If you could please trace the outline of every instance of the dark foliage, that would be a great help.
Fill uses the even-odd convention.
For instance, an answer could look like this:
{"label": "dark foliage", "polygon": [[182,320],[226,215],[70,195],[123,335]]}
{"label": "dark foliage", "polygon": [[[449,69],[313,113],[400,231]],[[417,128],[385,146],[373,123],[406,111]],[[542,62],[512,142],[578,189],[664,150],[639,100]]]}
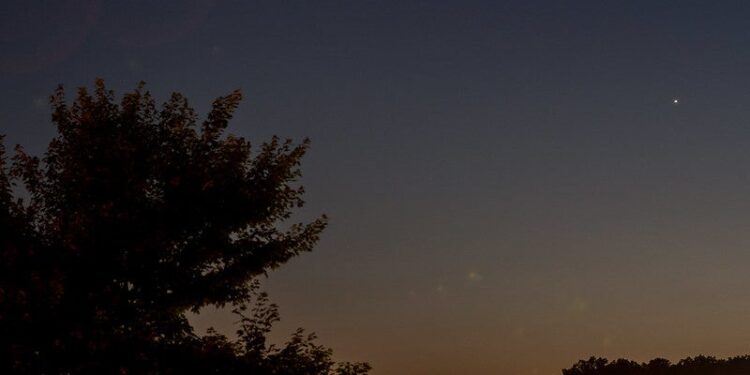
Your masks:
{"label": "dark foliage", "polygon": [[645,363],[638,363],[623,359],[619,359],[611,362],[606,359],[593,357],[585,361],[581,360],[569,369],[562,370],[562,375],[741,375],[750,374],[750,356],[739,356],[726,359],[719,359],[709,356],[698,356],[685,358],[674,364],[664,358],[657,358]]}
{"label": "dark foliage", "polygon": [[[369,370],[368,364],[333,364],[330,350],[315,344],[312,337],[299,331],[281,348],[268,344],[265,337],[278,317],[276,308],[258,288],[254,279],[300,253],[311,250],[326,223],[324,216],[310,223],[286,224],[294,208],[302,207],[302,188],[292,186],[300,175],[298,166],[309,143],[295,144],[275,138],[254,150],[245,139],[223,133],[242,97],[238,91],[215,100],[206,120],[199,124],[197,116],[184,97],[176,93],[159,109],[142,84],[118,103],[100,80],[93,95],[81,88],[72,106],[67,104],[61,87],[51,98],[58,133],[41,159],[28,155],[19,146],[9,159],[0,141],[0,373],[37,374],[363,374]],[[232,306],[240,321],[237,341],[213,332],[203,337],[195,335],[184,314],[209,305]]]}

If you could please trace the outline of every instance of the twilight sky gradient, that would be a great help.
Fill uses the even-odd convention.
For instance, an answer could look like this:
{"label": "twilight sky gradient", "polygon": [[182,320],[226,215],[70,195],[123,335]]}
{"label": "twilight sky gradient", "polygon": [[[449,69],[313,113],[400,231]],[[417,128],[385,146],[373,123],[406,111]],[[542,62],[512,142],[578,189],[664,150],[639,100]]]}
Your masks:
{"label": "twilight sky gradient", "polygon": [[[97,0],[9,1],[0,6],[0,132],[35,153],[41,153],[54,132],[46,99],[59,82],[71,90],[101,77],[120,94],[142,79],[161,102],[173,91],[183,92],[204,115],[212,98],[241,87],[247,96],[229,130],[260,142],[275,134],[299,139],[308,135],[314,143],[303,165],[308,205],[302,215],[329,214],[332,222],[315,252],[301,256],[270,275],[264,286],[281,309],[279,340],[299,326],[316,332],[341,360],[369,360],[375,367],[374,375],[553,374],[590,355],[646,360],[658,356],[674,359],[701,353],[722,356],[750,353],[750,230],[750,26],[750,3],[743,1],[365,1],[111,1]],[[196,326],[230,330],[232,319],[217,311],[195,317]]]}

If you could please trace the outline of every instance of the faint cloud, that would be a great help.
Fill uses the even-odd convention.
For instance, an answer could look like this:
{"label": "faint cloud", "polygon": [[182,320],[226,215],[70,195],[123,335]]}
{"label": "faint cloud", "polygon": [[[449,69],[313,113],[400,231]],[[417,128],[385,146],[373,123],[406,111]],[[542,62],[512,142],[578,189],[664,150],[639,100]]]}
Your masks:
{"label": "faint cloud", "polygon": [[472,271],[467,274],[467,280],[471,282],[478,282],[482,280],[482,276],[478,273],[474,271]]}
{"label": "faint cloud", "polygon": [[438,285],[435,290],[438,295],[445,295],[446,291],[445,287],[442,285]]}
{"label": "faint cloud", "polygon": [[0,25],[0,41],[4,51],[0,56],[0,72],[9,73],[25,73],[34,72],[68,59],[80,49],[92,28],[98,22],[101,0],[61,0],[59,1],[45,2],[45,6],[33,6],[19,7],[15,6],[3,7]]}
{"label": "faint cloud", "polygon": [[[137,28],[132,27],[132,20],[126,17],[111,17],[107,19],[108,27],[114,34],[114,39],[125,46],[132,47],[153,47],[186,39],[204,24],[212,12],[217,0],[192,0],[176,2],[142,1],[133,3],[128,1],[118,2],[108,2],[108,8],[113,15],[126,9],[135,9],[143,15],[139,19]],[[168,13],[171,17],[162,17]],[[167,10],[160,10],[166,6]],[[168,6],[161,3],[168,3]]]}
{"label": "faint cloud", "polygon": [[44,96],[39,96],[35,98],[34,98],[32,102],[33,107],[38,110],[46,110],[48,107],[49,101],[48,103],[48,98]]}
{"label": "faint cloud", "polygon": [[569,306],[569,310],[576,313],[582,313],[586,312],[589,308],[589,303],[586,301],[580,298],[575,298],[574,300],[570,302]]}
{"label": "faint cloud", "polygon": [[604,337],[602,340],[602,345],[605,346],[609,346],[613,344],[614,339],[611,337]]}
{"label": "faint cloud", "polygon": [[133,58],[132,58],[128,60],[128,69],[132,72],[137,72],[141,70],[143,66],[140,60]]}

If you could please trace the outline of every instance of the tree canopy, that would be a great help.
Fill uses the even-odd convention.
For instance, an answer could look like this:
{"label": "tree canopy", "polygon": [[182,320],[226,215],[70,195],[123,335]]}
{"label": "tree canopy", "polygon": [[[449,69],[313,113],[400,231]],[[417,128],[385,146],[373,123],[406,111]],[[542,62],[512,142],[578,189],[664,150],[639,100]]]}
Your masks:
{"label": "tree canopy", "polygon": [[740,356],[723,359],[718,359],[713,356],[702,356],[688,357],[675,363],[663,358],[657,358],[645,363],[639,363],[624,359],[619,359],[612,361],[602,358],[592,357],[587,360],[580,360],[570,368],[562,370],[562,375],[742,375],[750,373],[750,356]]}
{"label": "tree canopy", "polygon": [[[303,189],[298,184],[300,162],[309,144],[307,139],[298,144],[275,137],[259,146],[224,131],[242,97],[239,90],[215,100],[206,118],[202,122],[185,97],[176,93],[159,108],[143,84],[117,101],[101,80],[97,80],[93,94],[82,88],[70,105],[61,86],[51,98],[52,118],[58,132],[42,157],[30,156],[19,145],[10,156],[0,141],[0,372],[71,374],[169,374],[192,373],[238,374],[364,374],[370,369],[366,363],[333,364],[330,350],[314,343],[314,336],[297,331],[287,344],[277,347],[265,341],[279,311],[258,288],[256,278],[313,248],[326,224],[325,215],[307,223],[289,223],[294,210],[303,206]],[[203,337],[195,334],[184,313],[208,306],[231,307],[241,320],[235,340],[212,331]]]}

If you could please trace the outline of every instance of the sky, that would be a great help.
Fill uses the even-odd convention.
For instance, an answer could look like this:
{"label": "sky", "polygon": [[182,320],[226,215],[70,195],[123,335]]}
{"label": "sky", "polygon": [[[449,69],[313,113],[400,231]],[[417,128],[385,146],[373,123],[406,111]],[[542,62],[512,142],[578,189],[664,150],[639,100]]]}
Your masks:
{"label": "sky", "polygon": [[[750,199],[750,73],[749,3],[744,1],[411,1],[361,0],[337,1],[204,1],[10,0],[0,10],[0,128],[8,144],[22,143],[30,153],[42,153],[54,133],[47,98],[59,83],[71,91],[100,77],[119,94],[134,88],[141,79],[160,102],[174,91],[184,93],[203,115],[214,98],[240,87],[246,96],[228,130],[259,143],[275,134],[298,140],[309,136],[313,144],[303,163],[306,206],[299,214],[304,219],[326,212],[331,222],[316,249],[271,272],[263,284],[283,316],[273,336],[281,341],[300,326],[317,333],[322,344],[332,347],[338,360],[370,361],[374,375],[554,374],[591,355],[643,361],[659,356],[674,360],[699,354],[726,356],[750,353],[750,273]],[[190,318],[199,331],[211,326],[230,333],[235,319],[223,312],[208,310]]]}

